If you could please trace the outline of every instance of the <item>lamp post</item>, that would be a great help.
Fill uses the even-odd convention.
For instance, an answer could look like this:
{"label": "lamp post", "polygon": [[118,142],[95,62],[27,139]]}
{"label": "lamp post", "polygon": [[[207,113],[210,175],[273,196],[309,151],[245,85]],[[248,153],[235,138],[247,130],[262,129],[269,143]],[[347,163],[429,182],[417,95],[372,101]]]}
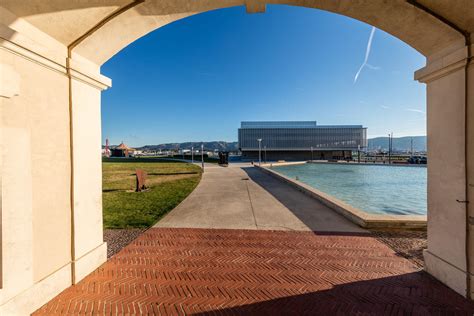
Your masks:
{"label": "lamp post", "polygon": [[313,146],[311,146],[311,161],[312,163],[314,159],[313,150]]}
{"label": "lamp post", "polygon": [[194,163],[194,148],[192,145],[191,153],[192,163]]}
{"label": "lamp post", "polygon": [[360,143],[358,146],[358,163],[360,163]]}
{"label": "lamp post", "polygon": [[266,165],[267,162],[267,149],[265,144],[264,149],[264,161]]}
{"label": "lamp post", "polygon": [[391,144],[390,137],[390,132],[388,135],[388,162],[390,165],[391,161],[391,154],[390,145],[391,147],[390,142]]}
{"label": "lamp post", "polygon": [[259,144],[259,167],[261,164],[261,145],[262,139],[260,138],[261,139],[257,139],[257,140]]}
{"label": "lamp post", "polygon": [[391,164],[391,160],[392,144],[393,136],[393,132],[392,132],[388,134],[389,138],[389,164]]}
{"label": "lamp post", "polygon": [[201,144],[201,157],[202,169],[204,172],[204,156],[203,152],[204,146],[205,145]]}

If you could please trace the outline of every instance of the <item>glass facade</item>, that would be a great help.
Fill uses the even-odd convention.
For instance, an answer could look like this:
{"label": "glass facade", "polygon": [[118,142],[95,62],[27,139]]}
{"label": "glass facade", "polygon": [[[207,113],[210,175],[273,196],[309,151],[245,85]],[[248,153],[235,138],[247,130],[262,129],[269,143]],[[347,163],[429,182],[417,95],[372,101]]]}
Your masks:
{"label": "glass facade", "polygon": [[315,121],[297,121],[293,122],[242,122],[238,132],[239,148],[243,151],[253,151],[258,150],[259,146],[257,139],[262,139],[262,150],[265,146],[267,151],[310,151],[312,146],[314,150],[357,150],[360,145],[361,149],[367,147],[367,129],[361,125],[341,125],[333,126],[317,125]]}

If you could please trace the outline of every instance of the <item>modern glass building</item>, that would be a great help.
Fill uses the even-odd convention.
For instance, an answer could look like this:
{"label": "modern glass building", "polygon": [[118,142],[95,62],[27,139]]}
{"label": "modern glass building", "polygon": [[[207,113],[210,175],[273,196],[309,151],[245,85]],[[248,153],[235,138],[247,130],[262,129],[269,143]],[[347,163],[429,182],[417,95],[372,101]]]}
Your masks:
{"label": "modern glass building", "polygon": [[241,126],[238,130],[238,135],[239,147],[242,153],[242,158],[249,160],[258,160],[259,144],[259,139],[261,139],[262,160],[303,160],[318,159],[331,160],[348,159],[352,157],[352,151],[365,148],[367,147],[367,128],[360,125],[317,125],[317,121],[269,121],[257,122],[241,122]]}

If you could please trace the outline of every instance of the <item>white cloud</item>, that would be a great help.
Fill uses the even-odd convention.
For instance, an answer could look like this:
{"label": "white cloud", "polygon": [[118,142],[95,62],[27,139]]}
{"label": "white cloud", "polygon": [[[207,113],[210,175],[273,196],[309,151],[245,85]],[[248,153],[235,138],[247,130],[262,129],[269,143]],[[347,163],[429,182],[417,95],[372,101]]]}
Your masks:
{"label": "white cloud", "polygon": [[385,105],[381,105],[379,106],[383,109],[390,109],[390,107]]}

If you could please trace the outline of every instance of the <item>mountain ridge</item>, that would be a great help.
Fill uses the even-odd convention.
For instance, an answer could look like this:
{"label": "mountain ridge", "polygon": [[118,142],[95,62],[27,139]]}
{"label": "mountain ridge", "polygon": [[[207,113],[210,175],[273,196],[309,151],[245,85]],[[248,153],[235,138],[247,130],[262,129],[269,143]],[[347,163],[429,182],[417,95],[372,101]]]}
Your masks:
{"label": "mountain ridge", "polygon": [[[427,145],[427,136],[408,136],[404,137],[393,138],[392,147],[394,151],[411,151],[411,142],[413,138],[413,150],[418,152],[422,151],[426,151]],[[377,150],[388,150],[388,146],[389,138],[387,137],[378,137],[374,138],[368,139],[368,151]]]}
{"label": "mountain ridge", "polygon": [[[207,150],[238,151],[238,142],[214,141],[208,141],[206,142],[196,142],[166,143],[154,145],[147,145],[134,148],[141,150],[148,150],[152,151],[163,150],[171,150],[190,149],[193,147],[196,149],[200,149],[201,144],[204,144],[204,148]],[[393,138],[393,151],[411,151],[411,141],[413,138],[413,147],[414,151],[426,151],[427,146],[426,143],[426,136],[408,136],[404,137]],[[368,145],[367,149],[371,151],[376,150],[388,150],[388,137],[376,137],[368,139]]]}

